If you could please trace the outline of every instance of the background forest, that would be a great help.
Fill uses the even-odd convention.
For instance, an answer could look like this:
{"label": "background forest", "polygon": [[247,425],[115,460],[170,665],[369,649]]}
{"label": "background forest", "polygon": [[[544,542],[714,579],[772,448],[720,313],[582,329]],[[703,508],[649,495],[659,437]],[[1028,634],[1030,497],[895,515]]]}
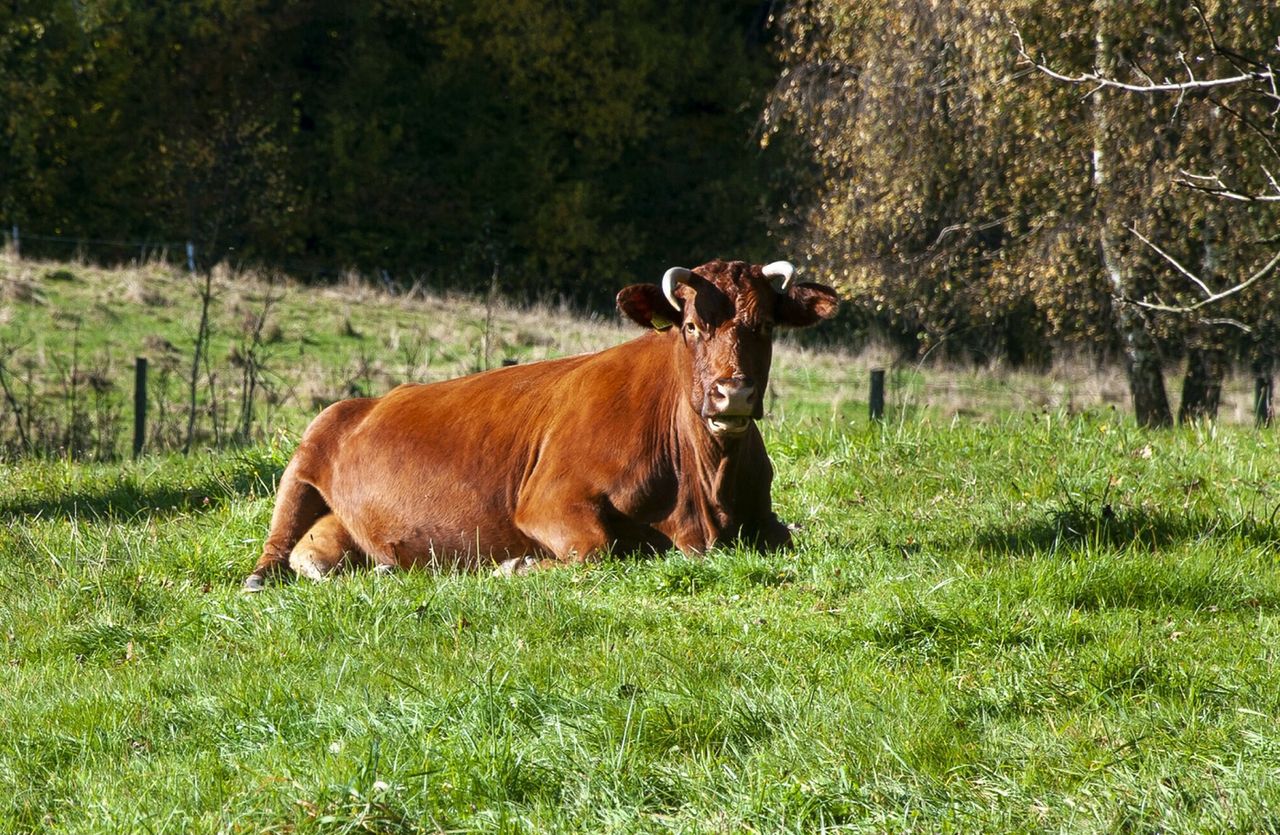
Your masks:
{"label": "background forest", "polygon": [[[22,230],[22,253],[122,261],[138,254],[101,241],[195,241],[202,268],[219,262],[275,268],[317,281],[353,268],[393,286],[460,287],[607,311],[618,285],[711,257],[790,258],[849,297],[842,336],[887,339],[902,355],[1043,367],[1064,351],[1124,361],[1139,421],[1158,425],[1172,420],[1162,372],[1185,365],[1182,417],[1214,413],[1223,376],[1243,362],[1270,376],[1280,296],[1266,271],[1280,246],[1275,74],[1280,10],[1272,3],[979,0],[965,4],[918,0],[769,0],[554,2],[547,0],[385,0],[363,3],[214,0],[156,4],[119,0],[38,0],[0,8],[0,221]],[[1129,90],[1092,83],[1082,73],[1134,86]],[[1218,301],[1213,296],[1256,276],[1254,283]]]}

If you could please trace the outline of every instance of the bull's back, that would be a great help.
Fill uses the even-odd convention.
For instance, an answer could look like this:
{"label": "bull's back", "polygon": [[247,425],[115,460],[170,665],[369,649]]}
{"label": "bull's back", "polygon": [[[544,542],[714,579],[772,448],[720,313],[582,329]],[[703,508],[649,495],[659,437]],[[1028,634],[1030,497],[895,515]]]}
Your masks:
{"label": "bull's back", "polygon": [[353,423],[342,435],[335,432],[321,489],[329,505],[365,551],[407,565],[440,561],[446,563],[538,553],[538,544],[520,532],[513,522],[520,485],[536,462],[538,444],[555,394],[555,383],[586,358],[569,358],[480,374],[439,383],[404,385],[351,411]]}

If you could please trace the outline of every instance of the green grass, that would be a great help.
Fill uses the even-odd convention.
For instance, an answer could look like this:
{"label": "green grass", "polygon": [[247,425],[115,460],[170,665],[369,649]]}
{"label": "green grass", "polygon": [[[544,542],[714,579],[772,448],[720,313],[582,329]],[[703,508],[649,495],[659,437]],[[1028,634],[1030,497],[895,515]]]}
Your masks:
{"label": "green grass", "polygon": [[[271,316],[263,356],[275,402],[263,398],[252,445],[182,458],[156,454],[131,463],[81,463],[105,448],[0,463],[0,832],[867,831],[1280,831],[1280,564],[1280,442],[1274,432],[1219,425],[1147,434],[1116,414],[1116,380],[902,367],[890,376],[890,419],[883,427],[865,422],[865,370],[885,357],[806,351],[787,341],[777,353],[765,429],[776,471],[775,504],[799,528],[795,553],[772,558],[726,549],[698,558],[617,559],[510,580],[459,574],[355,575],[319,585],[296,583],[246,598],[237,589],[258,555],[276,482],[302,426],[323,402],[413,379],[444,379],[482,366],[487,322],[490,358],[527,361],[619,343],[633,328],[452,297],[394,298],[351,284],[312,292],[292,285]],[[120,407],[116,455],[125,441],[130,358],[141,353],[170,378],[154,408],[153,450],[171,449],[186,420],[181,391],[198,313],[189,279],[160,267],[117,270],[0,259],[0,342],[12,349],[8,369],[35,379],[49,420],[67,419],[64,385],[74,345],[82,368],[110,371],[101,417]],[[210,371],[234,415],[235,351],[268,286],[254,276],[218,277]],[[0,445],[13,451],[11,414],[0,408]],[[206,411],[198,445],[216,442]]]}
{"label": "green grass", "polygon": [[151,459],[119,467],[31,461],[0,469],[0,832],[222,832],[615,831],[1026,831],[1030,830],[1251,831],[1280,829],[1280,568],[1277,564],[1280,458],[1274,433],[1209,428],[1149,435],[1106,414],[1071,417],[1055,414],[936,426],[925,421],[879,427],[812,416],[768,426],[780,512],[802,526],[797,552],[773,559],[726,549],[701,558],[618,559],[516,579],[417,573],[384,580],[363,573],[320,585],[297,583],[246,598],[236,588],[256,557],[288,443],[187,460]]}

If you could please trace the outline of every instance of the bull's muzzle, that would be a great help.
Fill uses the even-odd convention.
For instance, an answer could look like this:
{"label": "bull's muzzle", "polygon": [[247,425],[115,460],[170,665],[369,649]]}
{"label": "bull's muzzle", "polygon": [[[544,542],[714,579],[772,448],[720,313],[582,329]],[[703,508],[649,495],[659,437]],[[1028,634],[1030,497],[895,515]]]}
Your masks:
{"label": "bull's muzzle", "polygon": [[757,390],[753,379],[743,376],[718,379],[710,388],[705,399],[703,414],[712,433],[718,436],[739,435],[746,432],[751,420],[757,413]]}

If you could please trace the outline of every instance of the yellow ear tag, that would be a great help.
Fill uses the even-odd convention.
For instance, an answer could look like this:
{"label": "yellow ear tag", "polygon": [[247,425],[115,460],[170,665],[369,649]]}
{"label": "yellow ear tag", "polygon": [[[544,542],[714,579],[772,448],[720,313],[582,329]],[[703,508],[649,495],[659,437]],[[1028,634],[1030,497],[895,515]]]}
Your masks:
{"label": "yellow ear tag", "polygon": [[651,326],[658,331],[664,331],[672,327],[674,323],[663,317],[657,316],[656,315],[651,318]]}

